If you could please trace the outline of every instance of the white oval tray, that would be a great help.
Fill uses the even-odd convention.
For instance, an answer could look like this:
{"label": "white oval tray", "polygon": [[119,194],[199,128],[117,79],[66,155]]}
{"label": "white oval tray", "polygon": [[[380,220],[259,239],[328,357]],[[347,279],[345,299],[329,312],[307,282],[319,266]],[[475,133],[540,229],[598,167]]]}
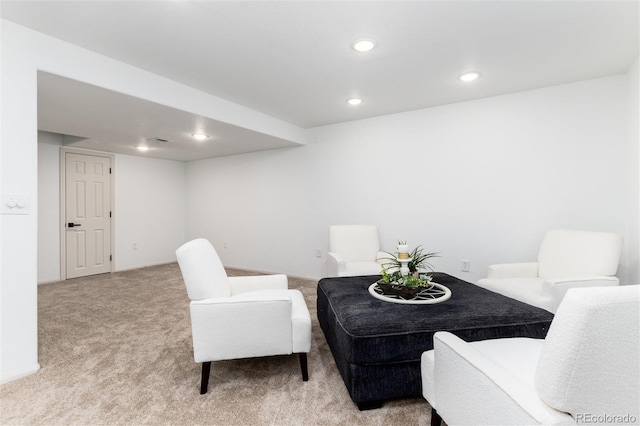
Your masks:
{"label": "white oval tray", "polygon": [[451,290],[441,284],[433,283],[432,281],[433,287],[426,289],[421,292],[413,299],[403,299],[402,297],[395,295],[385,295],[376,283],[371,284],[368,289],[369,293],[376,298],[387,302],[403,304],[434,304],[446,301],[451,297]]}

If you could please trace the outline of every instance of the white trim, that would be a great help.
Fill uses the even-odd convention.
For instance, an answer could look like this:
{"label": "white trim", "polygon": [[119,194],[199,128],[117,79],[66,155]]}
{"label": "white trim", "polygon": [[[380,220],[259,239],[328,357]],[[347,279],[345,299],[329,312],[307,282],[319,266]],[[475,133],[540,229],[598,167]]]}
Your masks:
{"label": "white trim", "polygon": [[34,364],[30,364],[26,366],[20,372],[16,373],[2,375],[0,379],[0,384],[5,384],[12,381],[28,376],[37,372],[42,367],[38,363]]}
{"label": "white trim", "polygon": [[155,267],[160,266],[174,264],[178,262],[174,261],[170,261],[168,262],[162,262],[144,265],[145,266],[140,266],[128,267],[123,269],[119,269],[114,272],[122,272],[138,270],[142,269]]}

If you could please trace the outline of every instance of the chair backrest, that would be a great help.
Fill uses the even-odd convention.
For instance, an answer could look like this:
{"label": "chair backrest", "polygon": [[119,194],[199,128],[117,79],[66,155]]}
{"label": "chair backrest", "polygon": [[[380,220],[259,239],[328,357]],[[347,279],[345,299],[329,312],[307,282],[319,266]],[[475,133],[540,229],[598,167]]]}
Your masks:
{"label": "chair backrest", "polygon": [[329,227],[329,251],[338,254],[347,262],[362,261],[375,261],[380,247],[377,227],[374,225],[335,225]]}
{"label": "chair backrest", "polygon": [[622,236],[613,233],[567,230],[549,230],[545,236],[540,248],[538,256],[539,278],[561,278],[598,275],[609,276],[616,275],[622,246]]}
{"label": "chair backrest", "polygon": [[569,413],[579,420],[577,416],[589,414],[632,415],[638,418],[640,377],[639,369],[640,349],[640,284],[610,287],[573,288],[568,291],[558,309],[544,343],[536,371],[535,386],[540,398],[555,409]]}
{"label": "chair backrest", "polygon": [[188,295],[191,300],[196,300],[219,297],[230,297],[230,287],[226,273],[217,253],[209,241],[205,239],[196,239],[186,243],[176,250],[176,254],[177,260],[182,273],[187,290]]}

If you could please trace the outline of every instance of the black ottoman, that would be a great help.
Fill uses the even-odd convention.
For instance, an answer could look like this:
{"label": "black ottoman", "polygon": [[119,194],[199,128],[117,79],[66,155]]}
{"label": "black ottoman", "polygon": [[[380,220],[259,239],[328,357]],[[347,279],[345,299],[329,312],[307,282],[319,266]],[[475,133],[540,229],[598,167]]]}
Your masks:
{"label": "black ottoman", "polygon": [[380,407],[385,400],[421,396],[420,358],[423,352],[433,348],[433,334],[438,331],[449,331],[467,341],[475,341],[495,338],[514,337],[544,338],[554,316],[549,312],[497,294],[443,273],[433,273],[433,281],[448,287],[453,292],[450,299],[439,304],[413,305],[392,303],[374,298],[368,292],[368,287],[378,280],[380,276],[325,278],[319,281],[317,291],[317,311],[318,319],[351,398],[361,410]]}

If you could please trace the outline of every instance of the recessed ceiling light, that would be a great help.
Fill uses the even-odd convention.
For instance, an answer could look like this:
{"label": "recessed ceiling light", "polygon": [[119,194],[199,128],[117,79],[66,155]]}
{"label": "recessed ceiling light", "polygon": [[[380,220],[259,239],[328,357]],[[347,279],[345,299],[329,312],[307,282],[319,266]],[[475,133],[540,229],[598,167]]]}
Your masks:
{"label": "recessed ceiling light", "polygon": [[354,106],[359,105],[362,103],[362,99],[358,98],[349,98],[347,101],[347,103]]}
{"label": "recessed ceiling light", "polygon": [[202,133],[192,133],[192,137],[196,139],[197,140],[201,141],[205,140],[210,137],[208,134]]}
{"label": "recessed ceiling light", "polygon": [[140,151],[148,151],[150,148],[147,146],[137,146],[136,148]]}
{"label": "recessed ceiling light", "polygon": [[473,81],[480,77],[480,74],[481,73],[473,71],[475,72],[468,72],[463,74],[458,77],[459,80],[467,82]]}
{"label": "recessed ceiling light", "polygon": [[360,52],[367,52],[373,49],[376,45],[375,41],[371,39],[362,38],[362,39],[355,40],[352,44],[352,48],[357,51]]}

